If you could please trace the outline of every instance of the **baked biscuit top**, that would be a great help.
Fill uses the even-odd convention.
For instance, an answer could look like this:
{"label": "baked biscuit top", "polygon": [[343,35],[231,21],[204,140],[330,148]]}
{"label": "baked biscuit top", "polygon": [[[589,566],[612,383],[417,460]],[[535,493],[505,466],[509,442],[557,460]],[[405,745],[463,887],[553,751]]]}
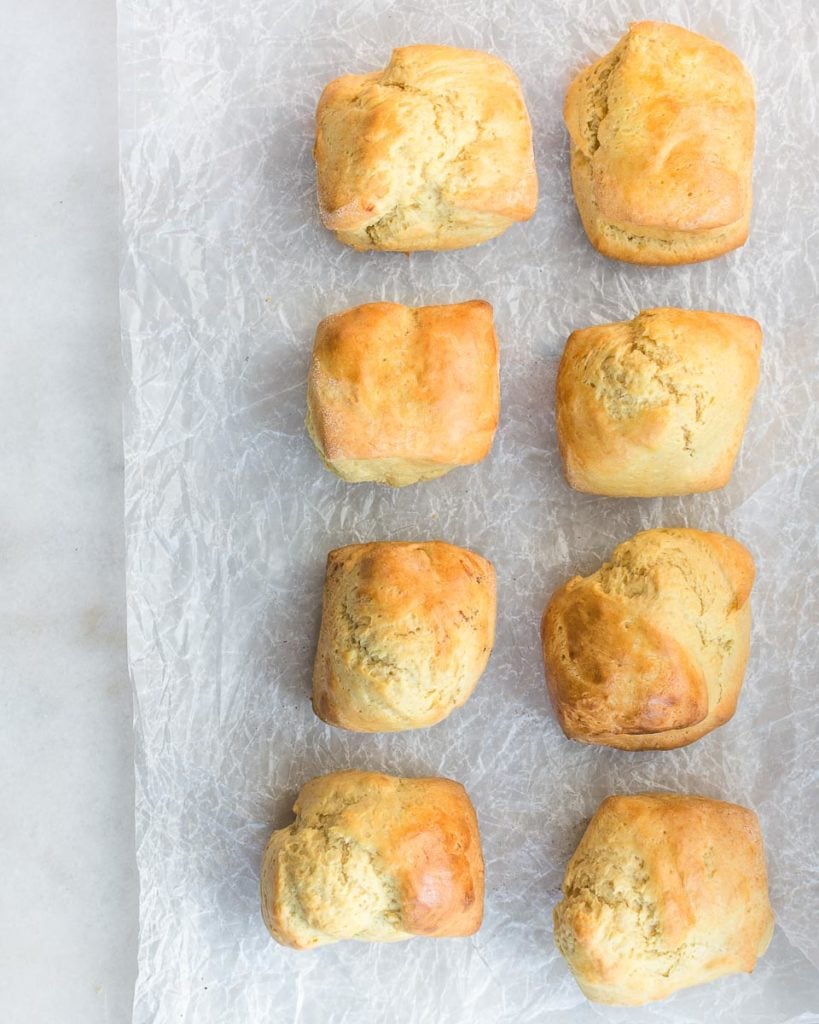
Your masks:
{"label": "baked biscuit top", "polygon": [[416,45],[395,50],[387,67],[379,72],[339,77],[325,88],[318,106],[314,154],[317,165],[320,209],[324,225],[357,248],[412,250],[462,247],[496,235],[515,221],[528,219],[535,210],[537,191],[530,122],[517,76],[503,61],[486,53],[444,46]]}
{"label": "baked biscuit top", "polygon": [[701,35],[662,22],[636,22],[610,53],[577,76],[565,99],[564,115],[574,148],[592,165],[592,185],[598,216],[612,223],[685,232],[701,232],[731,225],[746,216],[751,197],[750,169],[754,142],[755,105],[753,83],[741,61],[727,49]]}

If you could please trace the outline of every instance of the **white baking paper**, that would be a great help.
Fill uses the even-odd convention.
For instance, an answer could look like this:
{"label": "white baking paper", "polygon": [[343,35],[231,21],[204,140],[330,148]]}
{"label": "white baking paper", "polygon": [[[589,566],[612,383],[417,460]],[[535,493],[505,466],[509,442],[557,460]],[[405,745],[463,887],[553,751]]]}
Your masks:
{"label": "white baking paper", "polygon": [[[137,839],[141,889],[136,1024],[372,1024],[534,1024],[538,1022],[779,1022],[819,1020],[819,899],[817,876],[817,379],[817,8],[798,3],[523,0],[120,0],[123,227],[122,318],[128,375],[125,421],[128,635],[135,698]],[[507,60],[521,77],[533,121],[541,195],[537,216],[486,245],[442,254],[359,254],[338,244],[318,223],[311,152],[314,108],[323,84],[339,74],[384,66],[394,45],[438,42],[489,50]],[[597,256],[583,234],[571,196],[561,98],[574,72],[615,44],[629,20],[661,17],[709,35],[740,53],[757,82],[759,108],[753,227],[744,249],[702,266],[638,269]],[[644,527],[682,524],[728,532],[747,542],[757,559],[752,656],[738,712],[731,723],[686,750],[628,754],[564,740],[548,708],[538,641],[539,618],[550,592],[570,574],[592,571],[617,543]],[[637,1012],[586,1005],[552,943],[551,917],[565,865],[595,807],[607,793],[658,789],[721,797],[754,807],[764,827],[778,928],[770,950],[753,974],[731,977]],[[300,954],[274,945],[261,923],[257,891],[260,856],[269,831],[286,823],[298,787],[316,774],[352,766],[408,775],[441,774],[463,781],[478,810],[487,868],[486,922],[474,938],[380,945],[347,943]],[[724,310],[758,317],[765,330],[762,380],[734,478],[723,492],[671,500],[613,500],[572,493],[562,479],[552,424],[555,367],[569,331],[660,305]],[[494,304],[502,352],[502,418],[490,458],[434,482],[399,490],[343,483],[323,469],[304,430],[305,376],[315,325],[327,313],[372,299],[431,304],[481,297]],[[366,737],[326,727],[310,712],[309,684],[326,552],[337,545],[380,538],[438,538],[477,549],[496,564],[499,582],[498,640],[488,670],[467,706],[433,729]]]}

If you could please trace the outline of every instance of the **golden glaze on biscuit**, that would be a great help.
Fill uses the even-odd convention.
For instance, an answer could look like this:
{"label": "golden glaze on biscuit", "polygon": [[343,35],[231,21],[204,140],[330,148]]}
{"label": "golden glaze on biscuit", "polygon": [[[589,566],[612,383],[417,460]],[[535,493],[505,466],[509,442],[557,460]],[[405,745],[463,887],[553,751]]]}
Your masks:
{"label": "golden glaze on biscuit", "polygon": [[755,122],[754,84],[741,62],[733,53],[707,38],[670,24],[647,21],[634,23],[610,53],[575,77],[565,97],[564,117],[571,139],[571,173],[578,210],[591,243],[604,255],[631,262],[649,264],[691,263],[716,257],[746,242],[751,210],[751,177]]}
{"label": "golden glaze on biscuit", "polygon": [[329,316],[318,325],[308,379],[307,429],[327,467],[349,482],[374,481],[399,486],[436,478],[456,467],[479,461],[489,453],[499,417],[498,347],[490,304],[478,300],[455,304],[415,308],[393,303],[370,303]]}
{"label": "golden glaze on biscuit", "polygon": [[556,415],[558,440],[568,484],[581,491],[612,496],[654,497],[702,492],[727,484],[738,452],[758,380],[762,333],[756,320],[731,314],[661,308],[643,311],[631,321],[606,324],[573,332],[564,351],[557,378]]}
{"label": "golden glaze on biscuit", "polygon": [[729,720],[735,711],[748,656],[751,623],[749,598],[754,576],[754,563],[746,547],[725,535],[684,528],[646,530],[616,547],[609,562],[589,577],[573,577],[555,592],[544,614],[541,629],[547,684],[553,708],[567,738],[625,749],[668,749],[687,745]]}
{"label": "golden glaze on biscuit", "polygon": [[264,853],[261,876],[262,915],[275,941],[300,950],[346,939],[365,941],[397,941],[417,935],[432,937],[469,936],[479,929],[483,914],[484,870],[476,815],[463,786],[446,778],[399,778],[372,772],[342,771],[315,778],[302,787],[294,806],[295,823],[272,834]]}
{"label": "golden glaze on biscuit", "polygon": [[328,724],[355,731],[376,732],[425,727],[441,721],[469,698],[486,666],[494,641],[495,615],[495,572],[490,562],[473,552],[441,542],[383,542],[347,546],[328,553],[322,620],[314,667],[312,701],[316,714]]}
{"label": "golden glaze on biscuit", "polygon": [[706,798],[646,792],[633,796],[610,796],[599,806],[567,868],[563,884],[563,898],[554,911],[555,942],[587,998],[598,1003],[632,1006],[666,998],[675,991],[735,972],[750,972],[770,942],[774,921],[769,901],[762,839],[756,814],[743,807]]}
{"label": "golden glaze on biscuit", "polygon": [[318,105],[315,149],[320,209],[323,222],[340,241],[360,250],[442,250],[470,246],[495,237],[515,222],[531,218],[537,202],[537,185],[530,123],[517,75],[499,59],[483,52],[433,45],[415,45],[394,50],[389,65],[381,71],[340,77],[326,86]]}

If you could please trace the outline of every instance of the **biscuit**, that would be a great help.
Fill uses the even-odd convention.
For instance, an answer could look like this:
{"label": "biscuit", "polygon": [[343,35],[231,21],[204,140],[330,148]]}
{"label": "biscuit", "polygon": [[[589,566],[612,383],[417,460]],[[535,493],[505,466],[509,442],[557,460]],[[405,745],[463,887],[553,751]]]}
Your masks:
{"label": "biscuit", "polygon": [[743,245],[748,235],[751,207],[751,180],[755,125],[755,100],[752,80],[739,59],[727,49],[704,37],[667,23],[647,21],[634,23],[610,53],[576,76],[565,97],[564,117],[571,139],[571,176],[578,209],[590,242],[604,255],[629,262],[654,265],[689,263],[710,259]]}
{"label": "biscuit", "polygon": [[632,1006],[666,998],[679,989],[707,982],[731,973],[750,972],[768,947],[775,922],[769,901],[762,839],[756,814],[743,807],[711,799],[660,793],[646,793],[633,796],[612,796],[600,804],[567,868],[563,884],[563,898],[554,911],[554,939],[586,997],[597,1003]]}
{"label": "biscuit", "polygon": [[728,536],[686,528],[648,529],[616,547],[609,562],[588,577],[573,577],[555,592],[544,614],[541,629],[548,690],[556,716],[567,738],[624,749],[668,749],[687,745],[729,720],[735,711],[749,651],[751,618],[749,598],[754,576],[754,561],[745,547]]}
{"label": "biscuit", "polygon": [[476,813],[462,785],[445,778],[399,778],[371,772],[343,771],[315,778],[302,787],[294,806],[295,822],[271,835],[263,859],[260,884],[263,920],[275,941],[298,950],[312,948],[347,939],[390,942],[417,936],[452,937],[471,935],[479,929],[483,914],[484,870]]}
{"label": "biscuit", "polygon": [[491,448],[499,416],[498,346],[493,324],[492,306],[480,300],[455,304],[414,308],[387,302],[365,304],[325,318],[318,326],[308,378],[306,427],[327,467],[349,482],[372,481],[400,486],[436,478],[457,467],[483,460]]}
{"label": "biscuit", "polygon": [[328,724],[361,732],[395,731],[434,725],[468,700],[485,668],[493,645],[495,622],[495,572],[490,562],[473,552],[441,542],[384,542],[352,545],[329,552],[327,561],[322,620],[314,668],[312,702],[316,714]]}
{"label": "biscuit", "polygon": [[557,436],[568,483],[579,491],[612,496],[654,497],[695,493],[723,487],[730,479],[757,385],[762,335],[757,321],[732,314],[662,308],[646,310],[630,321],[606,324],[573,332],[566,345],[557,378],[556,405]]}
{"label": "biscuit", "polygon": [[515,222],[530,219],[536,207],[537,187],[530,123],[517,75],[500,59],[482,52],[435,45],[415,45],[394,50],[387,68],[367,74],[346,75],[328,84],[319,100],[315,149],[321,219],[338,240],[359,250],[443,250],[471,246],[499,235]]}

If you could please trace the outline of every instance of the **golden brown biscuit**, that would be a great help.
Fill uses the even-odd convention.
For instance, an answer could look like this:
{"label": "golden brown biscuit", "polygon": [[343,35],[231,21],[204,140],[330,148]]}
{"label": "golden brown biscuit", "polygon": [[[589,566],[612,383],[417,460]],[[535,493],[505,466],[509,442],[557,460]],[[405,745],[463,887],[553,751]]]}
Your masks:
{"label": "golden brown biscuit", "polygon": [[752,970],[770,942],[775,920],[769,903],[763,846],[757,816],[745,807],[706,798],[646,792],[635,796],[611,796],[600,805],[568,865],[563,884],[563,899],[554,910],[555,940],[584,994],[593,1002],[633,1006],[665,998],[677,990],[710,981],[727,974]]}
{"label": "golden brown biscuit", "polygon": [[680,264],[710,259],[744,244],[748,233],[751,205],[751,177],[755,122],[754,83],[737,56],[713,41],[673,25],[646,21],[634,23],[612,51],[574,78],[565,98],[564,117],[571,139],[572,183],[580,215],[591,243],[606,256],[641,264]]}
{"label": "golden brown biscuit", "polygon": [[372,772],[342,771],[315,778],[302,787],[294,806],[295,823],[272,834],[264,854],[261,876],[262,915],[271,934],[278,943],[302,950],[349,938],[364,941],[396,941],[416,936],[451,937],[472,935],[480,926],[483,912],[484,870],[477,820],[471,801],[460,784],[445,778],[398,778]]}
{"label": "golden brown biscuit", "polygon": [[435,45],[415,45],[394,50],[389,65],[381,71],[341,77],[327,85],[318,104],[315,148],[320,208],[323,222],[340,241],[359,250],[444,250],[474,245],[499,235],[513,223],[531,218],[538,198],[530,122],[517,76],[500,59],[482,52]]}
{"label": "golden brown biscuit", "polygon": [[707,491],[724,486],[731,476],[758,380],[762,333],[756,320],[730,314],[662,308],[646,310],[630,321],[606,324],[573,332],[565,348],[557,378],[556,415],[558,440],[567,480],[576,490],[612,496],[654,497]]}
{"label": "golden brown biscuit", "polygon": [[374,481],[400,486],[439,477],[453,468],[482,460],[490,450],[499,417],[498,349],[491,306],[482,300],[456,304],[415,308],[384,302],[362,305],[325,318],[318,326],[308,380],[306,427],[327,467],[349,482]]}
{"label": "golden brown biscuit", "polygon": [[467,701],[487,664],[494,640],[495,614],[495,572],[490,562],[473,552],[441,542],[382,542],[347,546],[328,553],[322,620],[314,668],[312,702],[317,715],[331,725],[362,732],[397,731],[434,725]]}
{"label": "golden brown biscuit", "polygon": [[755,565],[746,547],[725,535],[684,528],[643,531],[615,548],[611,560],[589,577],[574,577],[555,592],[542,618],[542,637],[547,683],[554,711],[567,738],[625,749],[669,749],[689,744],[730,719],[735,710],[747,660],[750,636],[750,597]]}

